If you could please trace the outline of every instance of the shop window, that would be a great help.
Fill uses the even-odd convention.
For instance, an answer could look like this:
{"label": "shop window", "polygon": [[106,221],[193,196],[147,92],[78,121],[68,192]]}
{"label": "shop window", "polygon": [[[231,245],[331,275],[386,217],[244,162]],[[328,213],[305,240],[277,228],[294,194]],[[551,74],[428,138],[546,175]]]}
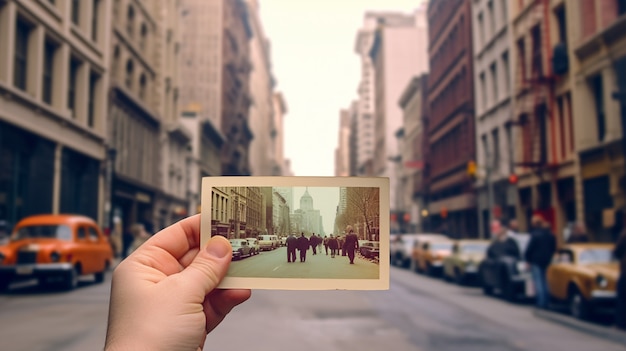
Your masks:
{"label": "shop window", "polygon": [[15,51],[14,58],[14,84],[17,88],[25,91],[27,86],[27,81],[28,75],[27,71],[28,59],[28,44],[32,28],[31,25],[18,18],[16,25]]}

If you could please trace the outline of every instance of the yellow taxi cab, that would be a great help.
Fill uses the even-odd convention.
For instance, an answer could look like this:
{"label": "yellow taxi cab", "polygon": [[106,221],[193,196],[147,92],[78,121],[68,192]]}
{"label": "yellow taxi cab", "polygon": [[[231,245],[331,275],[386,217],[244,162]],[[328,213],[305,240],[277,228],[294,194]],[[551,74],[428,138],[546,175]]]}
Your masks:
{"label": "yellow taxi cab", "polygon": [[477,281],[478,275],[478,269],[480,264],[484,258],[490,242],[487,240],[465,239],[455,241],[452,247],[451,254],[443,260],[444,270],[443,275],[446,280],[452,280],[461,285],[473,281]]}
{"label": "yellow taxi cab", "polygon": [[552,298],[568,303],[570,313],[575,317],[582,319],[588,318],[592,313],[604,311],[614,311],[616,299],[616,284],[619,273],[618,263],[612,256],[613,244],[585,243],[567,245],[557,250],[553,262],[547,269],[547,277],[548,289]]}
{"label": "yellow taxi cab", "polygon": [[8,243],[0,247],[0,289],[6,289],[13,281],[26,280],[36,278],[42,284],[60,283],[64,288],[71,290],[77,286],[79,275],[94,275],[96,282],[103,282],[106,270],[112,265],[113,253],[107,238],[103,234],[96,222],[86,216],[61,214],[59,215],[36,215],[24,218],[14,228]]}
{"label": "yellow taxi cab", "polygon": [[452,246],[454,242],[447,237],[441,235],[421,236],[415,243],[413,251],[412,260],[413,270],[417,272],[424,273],[433,276],[439,276],[443,270],[443,261],[447,256],[451,254]]}

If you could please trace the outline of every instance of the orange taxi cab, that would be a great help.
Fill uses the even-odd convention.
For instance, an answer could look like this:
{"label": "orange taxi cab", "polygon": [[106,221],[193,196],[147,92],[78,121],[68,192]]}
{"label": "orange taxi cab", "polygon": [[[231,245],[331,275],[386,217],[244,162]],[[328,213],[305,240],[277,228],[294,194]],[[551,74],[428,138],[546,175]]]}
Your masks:
{"label": "orange taxi cab", "polygon": [[113,258],[112,250],[107,238],[103,234],[95,221],[87,217],[79,215],[36,215],[22,219],[15,227],[8,243],[0,247],[0,289],[6,289],[13,281],[26,280],[36,278],[42,284],[58,283],[69,291],[77,286],[79,276],[94,274],[96,282],[102,282],[106,271],[111,266]]}

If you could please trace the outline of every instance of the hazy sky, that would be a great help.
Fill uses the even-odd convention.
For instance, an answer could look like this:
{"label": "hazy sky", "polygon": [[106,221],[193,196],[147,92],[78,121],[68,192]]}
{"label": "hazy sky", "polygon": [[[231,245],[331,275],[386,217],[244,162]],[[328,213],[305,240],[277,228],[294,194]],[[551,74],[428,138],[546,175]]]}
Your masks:
{"label": "hazy sky", "polygon": [[[308,191],[313,200],[313,208],[320,211],[324,230],[327,235],[331,234],[334,227],[334,221],[337,207],[339,203],[339,187],[309,187]],[[305,193],[306,187],[293,187],[293,193],[294,209],[300,209],[300,198]]]}
{"label": "hazy sky", "polygon": [[283,92],[288,110],[285,120],[285,156],[291,160],[294,173],[299,176],[334,176],[334,153],[338,140],[339,110],[350,106],[351,101],[357,98],[356,92],[360,77],[360,57],[353,51],[357,31],[362,26],[364,12],[372,10],[389,10],[410,13],[420,4],[420,0],[260,0],[261,17],[266,36],[271,42],[271,59],[273,63],[273,71],[278,83],[277,90]]}

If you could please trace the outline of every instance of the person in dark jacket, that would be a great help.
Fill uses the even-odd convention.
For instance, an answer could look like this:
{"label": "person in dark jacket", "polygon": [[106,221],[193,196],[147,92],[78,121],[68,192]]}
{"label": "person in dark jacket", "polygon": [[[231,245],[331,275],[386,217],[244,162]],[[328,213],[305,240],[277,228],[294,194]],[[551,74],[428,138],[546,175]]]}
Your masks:
{"label": "person in dark jacket", "polygon": [[617,327],[623,330],[626,330],[626,230],[623,230],[617,241],[614,251],[614,256],[620,261],[620,273],[617,284],[617,301],[615,322]]}
{"label": "person in dark jacket", "polygon": [[306,254],[309,247],[310,243],[308,238],[304,236],[304,233],[302,232],[300,237],[297,240],[298,248],[300,252],[300,262],[305,262],[306,260]]}
{"label": "person in dark jacket", "polygon": [[347,226],[346,231],[348,233],[346,236],[344,246],[344,252],[346,252],[351,264],[354,264],[355,252],[355,250],[359,248],[358,239],[357,235],[355,234],[353,229],[352,226]]}
{"label": "person in dark jacket", "polygon": [[338,238],[333,237],[333,235],[330,235],[330,237],[328,240],[328,246],[331,250],[331,258],[334,258],[337,253],[337,251],[339,247],[339,243],[337,239]]}
{"label": "person in dark jacket", "polygon": [[507,228],[504,227],[499,220],[494,220],[491,224],[490,230],[493,237],[493,241],[490,244],[487,250],[487,258],[492,259],[497,259],[504,256],[508,256],[518,258],[520,258],[520,253],[519,248],[516,242],[512,237],[508,235]]}
{"label": "person in dark jacket", "polygon": [[328,240],[329,240],[327,236],[324,236],[323,243],[323,244],[325,248],[326,255],[328,255],[328,251],[329,247],[328,244]]}
{"label": "person in dark jacket", "polygon": [[314,234],[316,233],[312,233],[311,238],[310,236],[309,241],[313,254],[314,255],[318,254],[317,253],[318,237]]}
{"label": "person in dark jacket", "polygon": [[531,236],[525,255],[526,261],[530,264],[535,288],[537,307],[544,309],[548,307],[549,297],[549,292],[547,287],[546,274],[546,270],[551,262],[556,249],[556,238],[548,228],[548,224],[540,215],[534,215],[531,220],[532,229]]}
{"label": "person in dark jacket", "polygon": [[296,250],[298,246],[298,239],[294,236],[293,232],[286,240],[287,251],[288,263],[295,262],[296,258]]}

